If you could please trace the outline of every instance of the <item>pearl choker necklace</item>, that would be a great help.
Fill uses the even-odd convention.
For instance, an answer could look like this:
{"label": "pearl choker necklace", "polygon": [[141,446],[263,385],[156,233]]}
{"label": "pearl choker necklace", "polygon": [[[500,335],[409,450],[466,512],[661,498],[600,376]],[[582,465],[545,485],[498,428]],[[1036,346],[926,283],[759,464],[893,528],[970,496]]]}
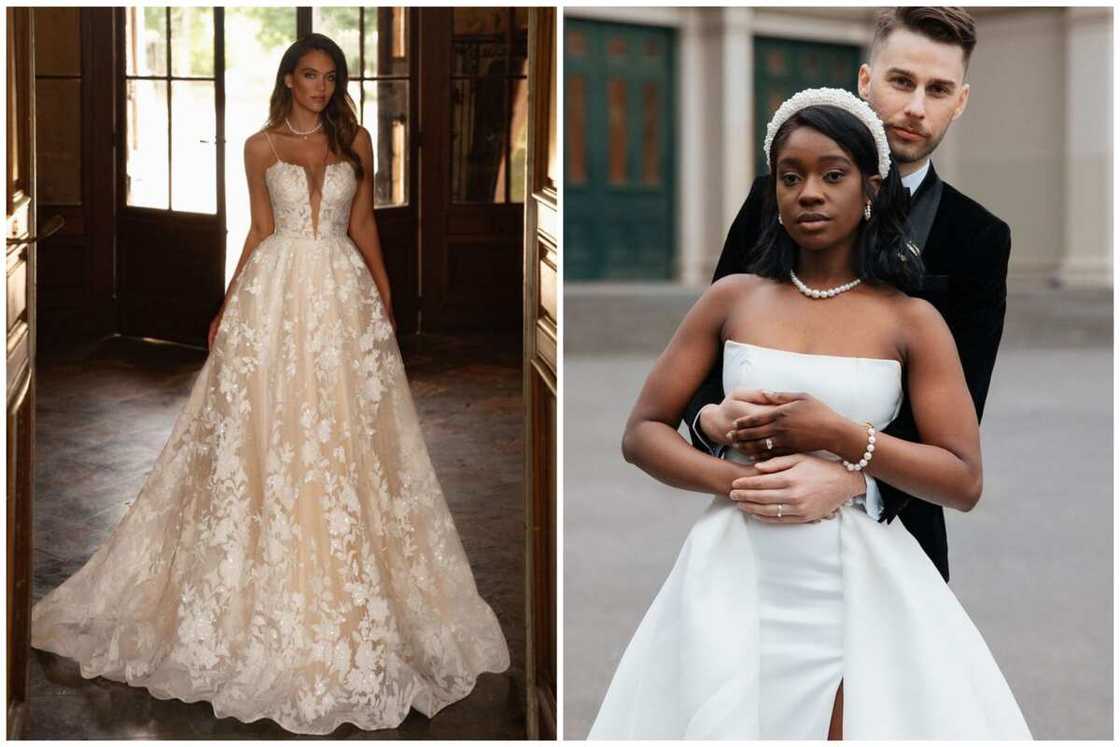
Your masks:
{"label": "pearl choker necklace", "polygon": [[294,134],[301,136],[305,139],[311,134],[319,130],[323,124],[321,118],[313,129],[304,132],[296,130],[291,124],[285,116],[284,120],[289,130]]}
{"label": "pearl choker necklace", "polygon": [[796,288],[805,296],[816,299],[830,298],[850,290],[860,284],[861,279],[859,278],[831,289],[825,290],[818,290],[810,288],[802,282],[791,269],[790,276],[792,281]]}

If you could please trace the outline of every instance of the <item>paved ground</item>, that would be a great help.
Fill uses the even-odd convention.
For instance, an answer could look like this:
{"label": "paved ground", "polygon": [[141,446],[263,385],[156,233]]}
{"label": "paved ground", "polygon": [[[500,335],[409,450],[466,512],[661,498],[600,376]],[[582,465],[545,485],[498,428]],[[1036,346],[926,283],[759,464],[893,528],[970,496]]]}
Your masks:
{"label": "paved ground", "polygon": [[[984,420],[985,495],[975,511],[948,517],[953,589],[979,627],[1015,693],[1036,738],[1111,739],[1113,719],[1112,483],[1113,447],[1112,302],[1111,293],[1016,292],[1009,300],[1007,331],[996,368]],[[636,297],[631,289],[568,287],[565,298],[564,437],[564,729],[566,738],[584,738],[626,643],[668,572],[691,523],[709,502],[706,496],[665,488],[622,460],[618,448],[623,421],[657,352],[695,295],[682,289],[660,288]]]}

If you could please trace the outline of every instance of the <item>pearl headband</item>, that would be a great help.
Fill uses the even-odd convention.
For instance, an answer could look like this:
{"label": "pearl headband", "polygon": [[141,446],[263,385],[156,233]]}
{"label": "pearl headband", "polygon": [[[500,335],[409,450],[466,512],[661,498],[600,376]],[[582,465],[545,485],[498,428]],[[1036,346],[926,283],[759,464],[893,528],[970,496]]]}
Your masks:
{"label": "pearl headband", "polygon": [[890,150],[884,126],[879,118],[867,103],[845,90],[836,88],[817,88],[802,90],[785,101],[777,110],[768,124],[764,144],[764,152],[769,163],[771,147],[776,134],[783,124],[799,111],[807,107],[821,105],[834,106],[845,110],[854,115],[868,127],[875,141],[879,157],[879,175],[886,180],[890,166]]}

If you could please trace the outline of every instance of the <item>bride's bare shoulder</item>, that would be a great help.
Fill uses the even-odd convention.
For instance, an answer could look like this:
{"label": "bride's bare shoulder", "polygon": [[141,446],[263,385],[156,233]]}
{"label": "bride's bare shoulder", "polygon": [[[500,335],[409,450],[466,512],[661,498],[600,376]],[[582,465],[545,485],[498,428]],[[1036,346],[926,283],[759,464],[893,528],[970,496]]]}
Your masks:
{"label": "bride's bare shoulder", "polygon": [[244,152],[246,163],[250,168],[262,170],[273,163],[276,159],[273,150],[266,137],[264,130],[260,130],[249,136],[245,141]]}
{"label": "bride's bare shoulder", "polygon": [[724,276],[712,284],[704,294],[723,300],[741,299],[746,295],[752,294],[763,288],[772,285],[774,281],[761,276],[745,273],[737,273]]}
{"label": "bride's bare shoulder", "polygon": [[708,287],[697,301],[693,308],[715,315],[714,317],[725,318],[729,315],[736,304],[756,294],[757,290],[774,281],[759,276],[747,274],[732,274],[721,278]]}

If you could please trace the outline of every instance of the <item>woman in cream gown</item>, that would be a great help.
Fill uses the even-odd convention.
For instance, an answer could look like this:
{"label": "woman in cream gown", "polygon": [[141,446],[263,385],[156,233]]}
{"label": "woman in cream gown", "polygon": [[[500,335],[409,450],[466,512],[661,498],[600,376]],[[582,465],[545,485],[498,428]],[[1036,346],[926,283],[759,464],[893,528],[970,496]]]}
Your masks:
{"label": "woman in cream gown", "polygon": [[[591,729],[590,738],[861,739],[1015,739],[1031,737],[1014,697],[978,631],[917,542],[900,523],[877,524],[858,505],[844,505],[834,517],[807,522],[790,509],[731,488],[735,480],[758,473],[736,450],[721,461],[690,448],[675,430],[689,398],[719,354],[723,356],[724,390],[759,389],[786,403],[743,429],[767,450],[837,460],[930,499],[967,510],[979,499],[981,476],[978,425],[952,337],[933,306],[898,292],[921,275],[921,257],[907,249],[901,181],[891,162],[882,125],[868,106],[843,90],[815,89],[796,95],[774,114],[766,145],[774,191],[757,274],[729,276],[713,285],[689,312],[649,376],[628,422],[623,448],[628,459],[670,486],[716,493],[710,505],[691,529],[672,570],[627,647]],[[906,385],[924,443],[910,443],[879,433],[897,414]]]}
{"label": "woman in cream gown", "polygon": [[[314,34],[291,46],[280,64],[271,127],[245,146],[255,226],[273,224],[257,244],[252,233],[225,301],[208,358],[143,489],[108,539],[79,571],[33,607],[32,645],[79,661],[83,677],[101,676],[147,688],[157,699],[209,700],[217,717],[272,718],[293,733],[327,734],[346,721],[366,730],[397,726],[413,707],[428,716],[470,693],[479,673],[504,671],[510,662],[506,642],[493,612],[480,596],[423,440],[386,302],[388,288],[372,216],[372,150],[369,134],[356,123],[346,91],[345,59],[333,41]],[[329,131],[326,156],[316,169],[281,158],[279,131],[300,117]]]}

